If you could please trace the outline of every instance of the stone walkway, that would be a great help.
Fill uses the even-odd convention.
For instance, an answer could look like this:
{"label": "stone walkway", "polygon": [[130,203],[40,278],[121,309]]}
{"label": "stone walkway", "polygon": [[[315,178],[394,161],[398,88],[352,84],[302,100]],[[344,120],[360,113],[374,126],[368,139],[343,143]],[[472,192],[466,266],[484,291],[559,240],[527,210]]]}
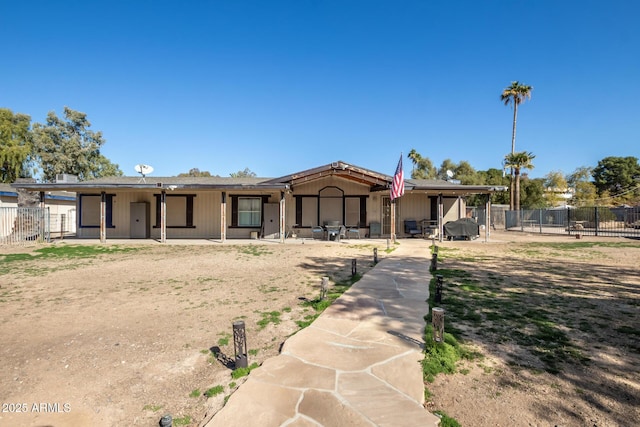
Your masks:
{"label": "stone walkway", "polygon": [[424,409],[424,388],[421,369],[424,317],[427,313],[428,283],[431,277],[428,270],[430,259],[427,245],[415,245],[404,242],[329,307],[311,326],[300,331],[285,342],[281,354],[264,362],[262,366],[252,371],[248,378],[230,398],[224,408],[204,425],[208,427],[251,426],[269,427],[274,426],[309,427],[382,426],[438,426],[439,418]]}

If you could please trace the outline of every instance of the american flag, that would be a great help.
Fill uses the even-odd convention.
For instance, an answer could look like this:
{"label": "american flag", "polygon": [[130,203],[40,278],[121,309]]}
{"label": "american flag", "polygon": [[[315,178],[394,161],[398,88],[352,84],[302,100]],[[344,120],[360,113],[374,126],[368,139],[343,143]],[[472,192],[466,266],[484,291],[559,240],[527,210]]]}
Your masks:
{"label": "american flag", "polygon": [[394,175],[391,189],[390,196],[391,200],[401,197],[404,193],[404,178],[402,164],[402,155],[401,155]]}

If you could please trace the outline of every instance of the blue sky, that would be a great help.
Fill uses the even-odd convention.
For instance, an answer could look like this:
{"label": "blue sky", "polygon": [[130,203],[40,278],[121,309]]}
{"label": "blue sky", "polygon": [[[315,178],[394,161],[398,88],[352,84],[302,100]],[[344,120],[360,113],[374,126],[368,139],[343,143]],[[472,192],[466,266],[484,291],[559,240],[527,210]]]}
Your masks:
{"label": "blue sky", "polygon": [[155,176],[171,176],[197,168],[223,177],[248,167],[260,176],[276,177],[340,160],[392,175],[402,151],[406,176],[412,168],[406,154],[413,148],[437,166],[445,159],[469,161],[476,170],[498,168],[511,147],[512,110],[499,101],[500,92],[514,80],[533,86],[532,99],[519,107],[516,151],[532,151],[536,156],[531,177],[542,177],[551,171],[573,172],[579,166],[595,166],[604,156],[640,156],[640,24],[640,3],[632,0],[578,0],[338,1],[155,1],[21,1],[0,3],[0,39],[4,41],[0,58],[0,107],[31,115],[33,122],[44,122],[50,110],[62,117],[64,105],[87,114],[94,131],[102,131],[106,141],[101,152],[129,175],[136,175],[134,164],[152,164]]}

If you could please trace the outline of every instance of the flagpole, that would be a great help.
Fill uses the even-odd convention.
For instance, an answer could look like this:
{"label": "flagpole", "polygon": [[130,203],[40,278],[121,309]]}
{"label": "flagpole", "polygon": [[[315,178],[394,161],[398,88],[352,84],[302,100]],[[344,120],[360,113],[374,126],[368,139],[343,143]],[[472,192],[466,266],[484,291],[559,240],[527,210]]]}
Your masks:
{"label": "flagpole", "polygon": [[390,223],[391,228],[390,233],[391,231],[391,242],[395,244],[396,242],[396,199],[391,200],[391,225]]}
{"label": "flagpole", "polygon": [[391,240],[395,245],[397,236],[396,233],[396,199],[400,197],[404,194],[404,177],[402,163],[402,151],[393,177],[391,189],[390,194],[391,201],[390,236]]}

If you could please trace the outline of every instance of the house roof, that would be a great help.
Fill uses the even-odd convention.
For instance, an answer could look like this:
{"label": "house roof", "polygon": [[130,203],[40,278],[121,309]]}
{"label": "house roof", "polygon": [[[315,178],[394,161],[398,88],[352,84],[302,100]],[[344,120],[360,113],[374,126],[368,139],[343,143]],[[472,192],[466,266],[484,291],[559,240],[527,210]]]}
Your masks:
{"label": "house roof", "polygon": [[[296,185],[311,182],[331,176],[368,185],[371,191],[388,191],[393,180],[391,176],[377,172],[341,161],[337,161],[324,165],[276,178],[242,177],[194,177],[116,176],[76,182],[37,183],[33,182],[17,182],[10,185],[14,188],[23,188],[35,191],[64,191],[83,192],[93,190],[126,189],[145,190],[162,188],[171,189],[210,191],[247,190],[281,190],[294,189]],[[424,192],[430,194],[455,195],[486,194],[498,191],[506,191],[506,187],[502,186],[482,185],[463,185],[441,180],[405,179],[405,191]]]}
{"label": "house roof", "polygon": [[79,192],[90,190],[105,189],[135,189],[139,190],[165,188],[172,189],[215,190],[254,189],[283,190],[288,188],[286,184],[272,183],[266,183],[267,178],[250,178],[244,177],[240,178],[224,177],[154,177],[146,176],[146,178],[126,176],[114,176],[76,182],[36,183],[13,183],[12,187],[24,188],[39,191],[62,189]]}
{"label": "house roof", "polygon": [[[51,200],[72,201],[76,199],[76,194],[72,192],[64,191],[53,191],[45,193],[45,199]],[[18,197],[17,189],[23,187],[19,186],[16,188],[13,184],[0,183],[0,196],[11,197]]]}
{"label": "house roof", "polygon": [[341,161],[337,161],[329,164],[273,179],[267,181],[274,183],[286,183],[292,186],[299,184],[310,182],[330,176],[338,177],[344,179],[357,182],[368,185],[373,189],[386,189],[392,181],[392,177],[364,168]]}

